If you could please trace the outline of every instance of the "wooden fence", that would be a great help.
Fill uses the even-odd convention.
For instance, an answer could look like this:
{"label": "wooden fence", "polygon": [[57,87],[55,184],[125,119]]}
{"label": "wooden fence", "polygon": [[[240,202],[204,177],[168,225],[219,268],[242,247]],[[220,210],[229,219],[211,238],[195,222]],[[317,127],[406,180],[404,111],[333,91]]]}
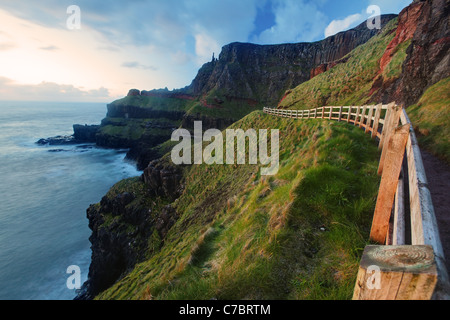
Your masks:
{"label": "wooden fence", "polygon": [[369,239],[376,245],[370,245],[365,248],[361,261],[353,296],[354,300],[416,300],[449,299],[449,280],[442,245],[440,239],[437,223],[420,151],[414,131],[406,112],[401,106],[392,103],[387,105],[355,106],[327,106],[309,110],[288,110],[264,108],[265,113],[276,116],[297,119],[326,119],[349,123],[360,127],[373,138],[378,140],[381,156],[378,170],[381,180]]}

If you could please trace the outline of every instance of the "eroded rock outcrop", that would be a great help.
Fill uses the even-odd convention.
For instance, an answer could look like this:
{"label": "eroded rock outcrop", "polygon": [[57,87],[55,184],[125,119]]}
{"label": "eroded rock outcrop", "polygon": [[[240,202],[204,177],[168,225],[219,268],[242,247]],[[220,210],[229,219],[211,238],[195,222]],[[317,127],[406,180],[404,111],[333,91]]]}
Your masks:
{"label": "eroded rock outcrop", "polygon": [[140,178],[129,179],[119,183],[114,187],[101,199],[100,203],[92,205],[87,209],[87,217],[89,221],[89,227],[92,231],[90,238],[92,252],[88,278],[76,299],[92,299],[99,293],[111,286],[121,277],[126,274],[139,262],[150,256],[163,245],[165,237],[178,218],[176,210],[169,204],[163,205],[177,198],[182,191],[181,176],[177,169],[165,164],[160,160],[153,162]]}
{"label": "eroded rock outcrop", "polygon": [[407,107],[417,102],[423,94],[429,87],[450,75],[450,30],[448,25],[449,21],[448,17],[450,12],[450,2],[446,0],[430,0],[422,1],[416,0],[399,14],[399,22],[395,37],[389,45],[384,55],[380,61],[380,74],[391,60],[397,47],[401,44],[410,40],[410,44],[406,51],[407,55],[402,67],[402,72],[399,78],[394,81],[377,78],[371,91],[375,100],[385,103],[394,101]]}

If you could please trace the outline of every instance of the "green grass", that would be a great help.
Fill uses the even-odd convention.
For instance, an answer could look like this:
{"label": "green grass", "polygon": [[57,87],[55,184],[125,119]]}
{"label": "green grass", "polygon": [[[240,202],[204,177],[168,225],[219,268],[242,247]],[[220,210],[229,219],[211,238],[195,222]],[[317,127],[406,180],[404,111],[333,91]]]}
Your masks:
{"label": "green grass", "polygon": [[135,269],[110,288],[99,295],[97,299],[337,299],[351,299],[361,254],[367,242],[380,177],[376,175],[379,154],[375,143],[361,130],[350,125],[319,120],[306,120],[302,121],[272,117],[257,110],[233,125],[232,128],[276,128],[280,130],[280,169],[275,176],[261,177],[259,165],[195,165],[184,168],[184,193],[172,204],[180,217],[167,235],[160,250],[152,253],[147,260],[137,265]]}
{"label": "green grass", "polygon": [[[187,114],[197,114],[197,113],[213,118],[221,118],[234,120],[238,120],[244,117],[250,113],[257,110],[261,110],[263,107],[260,103],[252,104],[244,100],[237,101],[229,100],[224,96],[219,95],[213,90],[206,96],[201,98],[207,102],[207,104],[213,107],[208,107],[204,106],[201,102],[197,101],[196,103],[192,104],[190,108],[187,112]],[[216,96],[224,102],[219,104],[215,101]]]}
{"label": "green grass", "polygon": [[134,106],[149,109],[155,110],[170,111],[183,111],[187,110],[192,102],[191,100],[187,100],[181,99],[164,97],[142,96],[127,96],[111,103],[111,105],[121,105]]}
{"label": "green grass", "polygon": [[392,58],[390,62],[383,71],[383,77],[386,79],[395,79],[399,77],[401,75],[402,71],[402,66],[407,56],[406,50],[411,44],[412,40],[411,39],[406,41],[399,44],[394,50],[394,52]]}
{"label": "green grass", "polygon": [[449,109],[450,103],[450,76],[440,81],[426,90],[418,103],[408,108],[407,112],[415,128],[420,146],[429,151],[443,160],[450,164],[450,113]]}

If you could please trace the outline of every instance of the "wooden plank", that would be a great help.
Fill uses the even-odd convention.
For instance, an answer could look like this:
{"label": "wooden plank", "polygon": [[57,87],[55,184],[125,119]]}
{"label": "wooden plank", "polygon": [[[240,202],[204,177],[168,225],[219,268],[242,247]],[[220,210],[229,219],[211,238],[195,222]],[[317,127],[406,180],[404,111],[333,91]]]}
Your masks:
{"label": "wooden plank", "polygon": [[353,300],[430,300],[435,290],[438,277],[433,248],[430,246],[412,246],[366,246],[361,260],[354,292]]}
{"label": "wooden plank", "polygon": [[405,216],[405,206],[404,182],[403,178],[399,180],[395,197],[394,210],[394,224],[392,240],[392,245],[405,245],[406,241],[405,240],[405,231],[406,227]]}
{"label": "wooden plank", "polygon": [[370,106],[370,107],[367,120],[366,122],[366,126],[365,133],[367,133],[372,129],[371,127],[373,114],[374,110],[374,106]]}
{"label": "wooden plank", "polygon": [[[385,128],[383,128],[384,137],[385,141],[389,141],[389,140],[393,133],[395,129],[398,125],[402,111],[402,107],[398,106],[393,106],[390,113],[388,123],[387,123]],[[380,175],[382,175],[387,150],[386,149],[383,145],[382,152],[379,164],[378,173]]]}
{"label": "wooden plank", "polygon": [[379,124],[380,118],[381,117],[382,105],[380,104],[376,106],[376,110],[373,124],[372,137],[373,139],[377,136]]}
{"label": "wooden plank", "polygon": [[[408,167],[410,201],[411,229],[412,244],[420,244],[431,245],[434,250],[439,277],[438,284],[438,288],[436,291],[436,299],[449,299],[450,283],[445,261],[445,257],[440,237],[435,213],[423,163],[422,158],[414,130],[411,125],[410,132],[410,138],[407,143],[406,152]],[[411,123],[404,109],[401,118],[402,123]]]}
{"label": "wooden plank", "polygon": [[381,244],[385,243],[387,231],[389,226],[389,221],[394,201],[395,194],[397,189],[398,181],[400,173],[406,145],[409,135],[410,124],[408,124],[395,129],[393,134],[387,144],[386,151],[385,163],[378,194],[376,206],[374,214],[370,236],[371,240]]}

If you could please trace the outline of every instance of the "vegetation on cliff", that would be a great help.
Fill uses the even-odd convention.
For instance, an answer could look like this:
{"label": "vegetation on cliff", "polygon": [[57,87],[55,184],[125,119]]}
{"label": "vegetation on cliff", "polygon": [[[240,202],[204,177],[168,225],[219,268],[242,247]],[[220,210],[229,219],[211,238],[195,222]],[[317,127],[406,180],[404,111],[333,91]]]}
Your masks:
{"label": "vegetation on cliff", "polygon": [[425,94],[421,98],[418,103],[408,108],[408,114],[415,127],[420,145],[448,163],[450,165],[450,112],[449,108],[450,102],[450,76],[440,81],[426,90]]}
{"label": "vegetation on cliff", "polygon": [[[362,105],[372,103],[370,93],[378,74],[381,73],[379,62],[385,51],[387,46],[395,36],[395,31],[397,27],[397,19],[393,19],[387,25],[381,33],[372,38],[366,43],[358,47],[345,57],[345,63],[338,64],[329,70],[321,74],[289,91],[285,99],[280,103],[279,108],[300,109],[308,109],[320,107],[328,105],[344,106],[351,105]],[[402,57],[404,60],[404,44],[398,50],[399,52],[389,65],[385,72],[388,77],[398,77],[401,72],[398,72],[398,67],[401,71]]]}
{"label": "vegetation on cliff", "polygon": [[[272,128],[280,130],[280,169],[277,175],[270,177],[260,177],[258,165],[195,165],[184,168],[183,179],[184,191],[172,205],[178,218],[163,239],[149,238],[149,247],[160,246],[159,250],[151,250],[151,257],[138,264],[132,271],[99,295],[97,299],[259,299],[276,298],[299,299],[335,298],[346,299],[351,297],[359,259],[367,239],[379,181],[377,174],[377,148],[375,143],[359,129],[342,124],[316,120],[300,121],[273,118],[256,111],[230,127],[233,128]],[[142,181],[134,180],[133,184],[142,185]],[[162,161],[171,161],[167,156]]]}

